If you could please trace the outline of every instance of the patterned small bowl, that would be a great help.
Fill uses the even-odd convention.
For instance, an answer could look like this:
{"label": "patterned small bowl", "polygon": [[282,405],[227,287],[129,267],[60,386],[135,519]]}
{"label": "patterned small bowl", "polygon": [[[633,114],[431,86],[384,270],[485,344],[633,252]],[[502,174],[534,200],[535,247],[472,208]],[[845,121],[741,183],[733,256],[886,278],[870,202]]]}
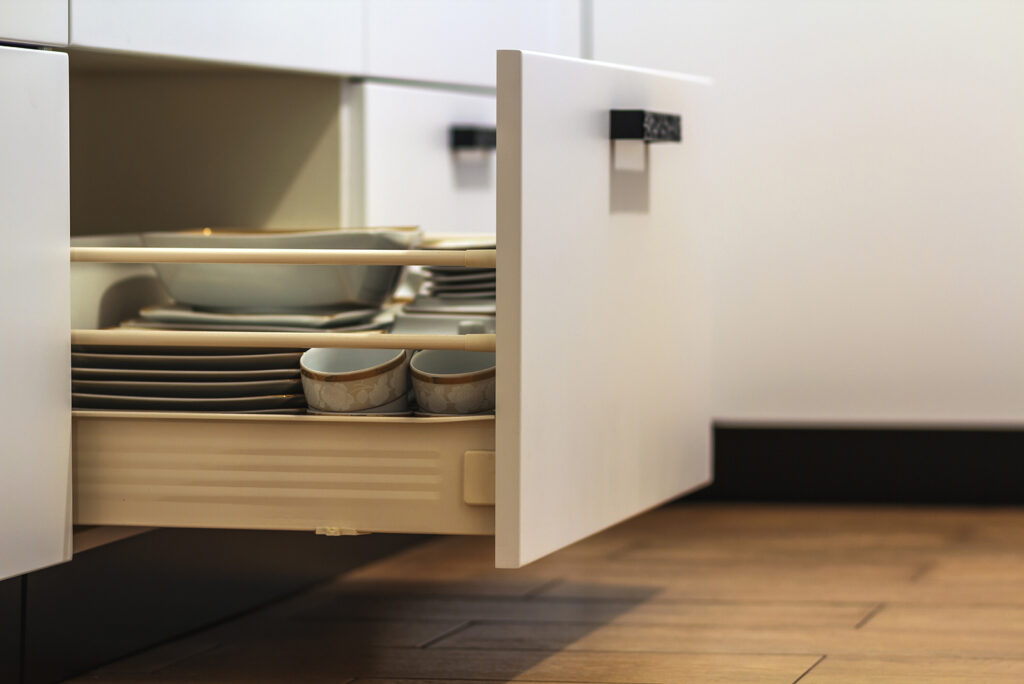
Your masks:
{"label": "patterned small bowl", "polygon": [[495,353],[446,350],[425,350],[415,353],[410,364],[410,372],[417,403],[421,410],[438,414],[468,414],[491,410],[495,407]]}
{"label": "patterned small bowl", "polygon": [[408,375],[406,370],[408,357],[407,350],[370,349],[315,348],[307,351],[300,357],[300,373],[304,392],[309,406],[320,411],[339,412],[352,412],[363,411],[393,402],[406,394],[408,390]]}

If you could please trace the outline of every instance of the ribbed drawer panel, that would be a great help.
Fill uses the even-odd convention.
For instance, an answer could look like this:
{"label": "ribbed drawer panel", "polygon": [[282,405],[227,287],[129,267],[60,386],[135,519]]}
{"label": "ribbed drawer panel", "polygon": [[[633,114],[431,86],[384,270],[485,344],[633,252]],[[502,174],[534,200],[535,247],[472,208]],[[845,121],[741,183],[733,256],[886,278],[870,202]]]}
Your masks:
{"label": "ribbed drawer panel", "polygon": [[494,450],[494,417],[446,419],[190,414],[81,411],[74,413],[74,511],[76,524],[307,530],[335,533],[354,531],[493,534],[493,506],[466,505],[463,491],[464,455],[467,451]]}

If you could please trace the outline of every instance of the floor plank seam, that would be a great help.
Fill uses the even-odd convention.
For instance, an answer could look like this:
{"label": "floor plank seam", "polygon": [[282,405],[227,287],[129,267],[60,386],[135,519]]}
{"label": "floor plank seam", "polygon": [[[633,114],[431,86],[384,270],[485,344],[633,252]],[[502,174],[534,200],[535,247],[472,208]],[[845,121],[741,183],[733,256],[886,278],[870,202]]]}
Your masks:
{"label": "floor plank seam", "polygon": [[[515,625],[540,626],[575,625],[601,627],[615,626],[627,629],[640,628],[660,628],[684,631],[689,630],[727,629],[739,631],[770,632],[781,630],[843,629],[848,628],[848,622],[828,625],[818,624],[730,624],[724,625],[720,622],[690,622],[624,621],[617,621],[616,617],[607,620],[597,619],[560,619],[556,620],[542,619],[488,617],[472,619],[475,624],[482,625],[505,626]],[[420,622],[429,621],[414,618],[409,621]],[[860,622],[852,628],[859,629]]]}
{"label": "floor plank seam", "polygon": [[884,602],[878,604],[863,617],[854,627],[854,629],[859,630],[869,622],[885,608],[886,604]]}
{"label": "floor plank seam", "polygon": [[[697,597],[661,598],[656,596],[644,597],[559,596],[537,596],[537,600],[570,604],[577,603],[628,603],[632,605],[648,605],[659,604],[674,605],[685,604],[716,605],[799,606],[872,606],[877,602],[868,600],[840,600],[818,599],[780,599]],[[444,600],[455,598],[459,600],[490,601],[493,597],[486,595],[444,595]],[[522,600],[518,596],[510,600],[516,602]],[[663,587],[652,587],[660,591]]]}
{"label": "floor plank seam", "polygon": [[[737,650],[733,651],[683,650],[624,650],[608,648],[594,649],[556,647],[548,648],[532,648],[504,645],[496,646],[478,646],[466,645],[450,646],[438,645],[431,648],[435,650],[510,653],[551,653],[637,655],[662,656],[684,655],[693,656],[748,656],[771,657],[816,657],[821,655],[820,651],[807,652],[795,651],[753,651]],[[970,659],[997,660],[1006,659],[1002,656],[996,657],[988,656]],[[407,647],[392,647],[397,651]],[[1020,656],[1018,659],[1024,660],[1024,656]]]}
{"label": "floor plank seam", "polygon": [[795,680],[794,680],[793,684],[796,684],[803,679],[822,662],[827,658],[827,654],[820,656],[816,662],[815,662]]}
{"label": "floor plank seam", "polygon": [[441,641],[447,638],[459,633],[472,626],[477,621],[470,619],[463,622],[418,645],[417,648],[424,649],[429,648]]}

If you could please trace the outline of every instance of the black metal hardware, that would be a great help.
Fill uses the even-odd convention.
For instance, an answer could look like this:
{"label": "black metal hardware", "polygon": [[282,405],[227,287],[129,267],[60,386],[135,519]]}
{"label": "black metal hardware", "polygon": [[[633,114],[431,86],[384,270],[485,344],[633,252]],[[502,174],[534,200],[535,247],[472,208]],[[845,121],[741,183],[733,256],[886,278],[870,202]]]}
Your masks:
{"label": "black metal hardware", "polygon": [[449,131],[449,143],[452,150],[492,150],[496,148],[496,129],[492,127],[464,125],[452,125]]}
{"label": "black metal hardware", "polygon": [[682,119],[681,115],[654,112],[643,110],[610,110],[610,138],[614,140],[641,140],[645,142],[682,142]]}

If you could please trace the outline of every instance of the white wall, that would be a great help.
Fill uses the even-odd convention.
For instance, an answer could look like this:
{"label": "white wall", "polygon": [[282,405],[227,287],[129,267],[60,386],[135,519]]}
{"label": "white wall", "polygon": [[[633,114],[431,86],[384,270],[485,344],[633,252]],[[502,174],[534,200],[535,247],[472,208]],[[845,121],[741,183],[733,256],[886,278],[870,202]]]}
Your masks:
{"label": "white wall", "polygon": [[715,416],[735,421],[1024,423],[1024,2],[984,0],[593,0],[594,54],[596,59],[711,75],[717,79],[713,108],[715,160],[716,300]]}

